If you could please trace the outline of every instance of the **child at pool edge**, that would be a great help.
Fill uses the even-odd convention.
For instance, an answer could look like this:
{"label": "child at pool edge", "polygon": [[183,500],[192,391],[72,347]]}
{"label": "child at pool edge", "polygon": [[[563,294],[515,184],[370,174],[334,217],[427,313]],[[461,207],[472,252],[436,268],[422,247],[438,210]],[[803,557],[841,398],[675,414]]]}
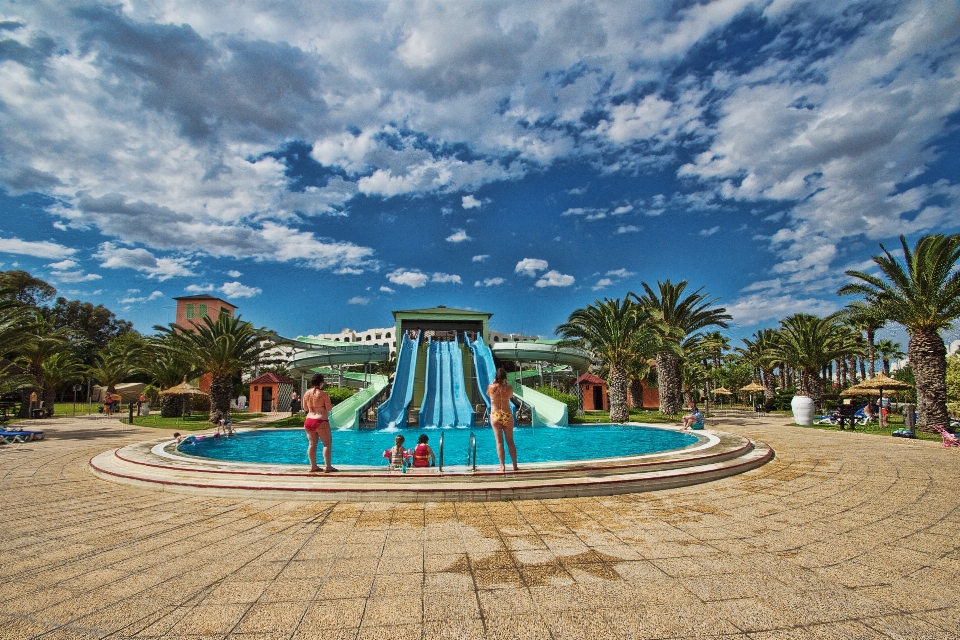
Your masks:
{"label": "child at pool edge", "polygon": [[697,403],[691,403],[691,412],[683,416],[683,430],[688,430],[700,420],[701,414],[696,404]]}
{"label": "child at pool edge", "polygon": [[435,466],[435,456],[433,450],[428,444],[428,436],[425,434],[421,434],[418,439],[418,443],[414,449],[413,456],[413,466],[419,468]]}
{"label": "child at pool edge", "polygon": [[403,435],[397,435],[395,439],[395,445],[390,450],[391,455],[390,458],[391,465],[401,467],[405,466],[405,456],[406,450],[403,446],[405,439]]}

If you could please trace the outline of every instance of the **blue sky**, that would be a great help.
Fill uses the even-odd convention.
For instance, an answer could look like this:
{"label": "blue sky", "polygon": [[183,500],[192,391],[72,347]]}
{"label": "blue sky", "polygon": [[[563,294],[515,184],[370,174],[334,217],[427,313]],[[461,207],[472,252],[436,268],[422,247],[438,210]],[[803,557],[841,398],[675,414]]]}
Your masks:
{"label": "blue sky", "polygon": [[229,2],[213,4],[152,0],[105,4],[69,2],[0,5],[0,269],[24,268],[56,285],[62,295],[102,303],[143,331],[172,319],[172,297],[207,291],[236,303],[244,317],[287,336],[390,325],[390,310],[442,305],[493,312],[492,329],[548,335],[577,307],[664,280],[685,280],[719,298],[734,316],[733,337],[745,336],[794,312],[829,313],[845,303],[835,295],[847,268],[867,269],[880,244],[960,228],[960,4],[954,0],[878,2],[717,1],[713,2]]}

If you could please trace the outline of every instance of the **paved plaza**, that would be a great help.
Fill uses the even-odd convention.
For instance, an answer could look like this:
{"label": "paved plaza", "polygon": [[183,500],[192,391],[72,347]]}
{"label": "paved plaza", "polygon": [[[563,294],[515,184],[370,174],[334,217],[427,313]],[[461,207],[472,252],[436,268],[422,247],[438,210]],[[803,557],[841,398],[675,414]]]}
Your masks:
{"label": "paved plaza", "polygon": [[3,506],[0,510],[0,638],[241,638],[245,639],[314,638],[758,638],[960,638],[960,451],[943,449],[936,443],[788,427],[786,418],[740,417],[717,420],[712,426],[771,444],[777,457],[761,468],[723,480],[680,489],[611,497],[486,503],[287,502],[199,497],[116,484],[93,477],[87,462],[102,451],[164,434],[106,419],[56,419],[43,422],[46,441],[0,446]]}

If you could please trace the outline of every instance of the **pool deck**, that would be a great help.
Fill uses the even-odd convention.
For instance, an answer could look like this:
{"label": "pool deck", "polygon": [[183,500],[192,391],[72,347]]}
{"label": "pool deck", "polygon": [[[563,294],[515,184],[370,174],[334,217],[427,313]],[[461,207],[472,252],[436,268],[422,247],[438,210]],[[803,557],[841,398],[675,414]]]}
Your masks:
{"label": "pool deck", "polygon": [[1,638],[405,638],[925,638],[960,639],[960,451],[940,448],[939,443],[788,427],[786,418],[743,416],[707,422],[709,426],[771,445],[775,459],[751,471],[705,484],[617,496],[492,502],[360,502],[275,500],[187,495],[103,481],[90,472],[89,460],[102,452],[164,435],[161,431],[125,425],[108,418],[61,418],[30,423],[46,430],[46,441],[0,446],[3,505],[0,515]]}

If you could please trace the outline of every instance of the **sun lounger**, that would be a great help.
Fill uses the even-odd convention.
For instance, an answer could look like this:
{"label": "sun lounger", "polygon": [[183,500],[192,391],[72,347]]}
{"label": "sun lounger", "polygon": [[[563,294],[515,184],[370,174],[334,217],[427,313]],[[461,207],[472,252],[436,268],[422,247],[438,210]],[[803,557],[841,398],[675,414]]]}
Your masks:
{"label": "sun lounger", "polygon": [[19,443],[43,440],[44,436],[44,432],[40,431],[6,430],[0,430],[0,441],[4,444]]}

